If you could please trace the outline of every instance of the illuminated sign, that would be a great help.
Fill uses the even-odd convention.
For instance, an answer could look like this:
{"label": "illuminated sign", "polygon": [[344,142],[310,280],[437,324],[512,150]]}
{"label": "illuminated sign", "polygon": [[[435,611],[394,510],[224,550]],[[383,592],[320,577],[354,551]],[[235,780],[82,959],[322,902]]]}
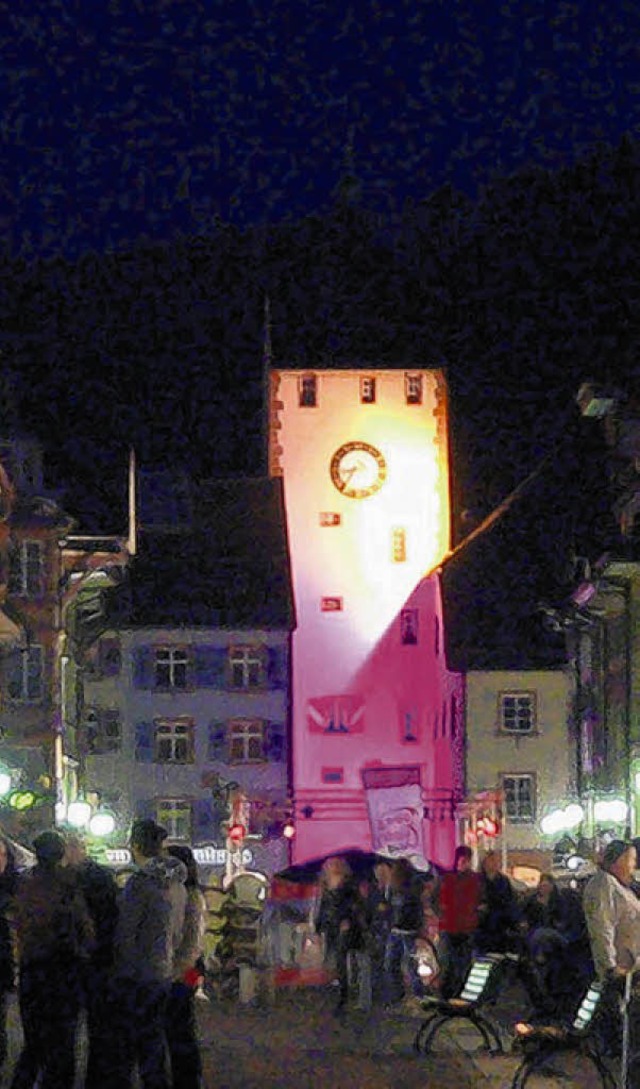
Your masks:
{"label": "illuminated sign", "polygon": [[[225,865],[227,861],[227,849],[210,845],[193,848],[194,859],[199,865]],[[107,849],[105,855],[107,863],[114,865],[128,865],[132,863],[131,852],[126,848],[118,848],[116,849]],[[239,862],[243,865],[250,865],[254,859],[253,853],[249,848],[245,848],[240,852],[232,852],[232,857],[235,862]]]}

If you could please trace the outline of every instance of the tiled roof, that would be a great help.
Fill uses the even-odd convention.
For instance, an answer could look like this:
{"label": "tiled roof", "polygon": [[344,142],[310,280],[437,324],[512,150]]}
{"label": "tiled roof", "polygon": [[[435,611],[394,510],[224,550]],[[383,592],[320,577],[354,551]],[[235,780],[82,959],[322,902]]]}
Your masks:
{"label": "tiled roof", "polygon": [[131,561],[129,573],[129,622],[134,626],[198,626],[234,628],[291,628],[293,621],[292,595],[287,551],[282,489],[280,480],[243,478],[199,482],[193,486],[190,527],[179,531],[141,532],[138,555]]}

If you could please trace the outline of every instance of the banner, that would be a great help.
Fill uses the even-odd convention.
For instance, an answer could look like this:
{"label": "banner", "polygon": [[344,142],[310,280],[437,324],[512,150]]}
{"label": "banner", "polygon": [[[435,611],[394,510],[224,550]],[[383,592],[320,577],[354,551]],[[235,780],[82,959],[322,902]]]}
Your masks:
{"label": "banner", "polygon": [[365,790],[371,830],[372,845],[374,852],[390,848],[406,854],[413,853],[421,854],[423,847],[422,827],[423,807],[419,767],[401,767],[397,768],[372,768],[361,771]]}

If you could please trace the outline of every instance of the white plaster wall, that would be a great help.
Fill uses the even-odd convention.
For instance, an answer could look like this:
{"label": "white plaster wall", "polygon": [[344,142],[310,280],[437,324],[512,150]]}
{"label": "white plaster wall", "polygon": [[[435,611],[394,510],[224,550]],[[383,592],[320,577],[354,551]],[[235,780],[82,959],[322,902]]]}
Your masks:
{"label": "white plaster wall", "polygon": [[[568,730],[571,688],[571,679],[568,671],[559,670],[531,671],[470,671],[466,679],[466,770],[468,795],[498,787],[499,773],[532,773],[536,774],[537,796],[536,821],[532,824],[508,824],[508,845],[514,849],[548,847],[550,841],[541,834],[538,824],[545,812],[565,805],[569,800],[567,793],[570,776],[570,750]],[[537,732],[532,736],[515,737],[498,731],[498,693],[508,691],[535,691],[537,707]]]}

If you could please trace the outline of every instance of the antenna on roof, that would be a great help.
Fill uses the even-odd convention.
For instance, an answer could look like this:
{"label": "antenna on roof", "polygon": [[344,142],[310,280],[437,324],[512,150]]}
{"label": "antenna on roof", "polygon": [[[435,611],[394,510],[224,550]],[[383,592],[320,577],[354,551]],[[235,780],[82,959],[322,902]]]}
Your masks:
{"label": "antenna on roof", "polygon": [[128,501],[129,519],[127,548],[130,556],[135,556],[137,551],[137,511],[136,488],[136,461],[134,448],[130,448],[129,455],[128,480]]}

